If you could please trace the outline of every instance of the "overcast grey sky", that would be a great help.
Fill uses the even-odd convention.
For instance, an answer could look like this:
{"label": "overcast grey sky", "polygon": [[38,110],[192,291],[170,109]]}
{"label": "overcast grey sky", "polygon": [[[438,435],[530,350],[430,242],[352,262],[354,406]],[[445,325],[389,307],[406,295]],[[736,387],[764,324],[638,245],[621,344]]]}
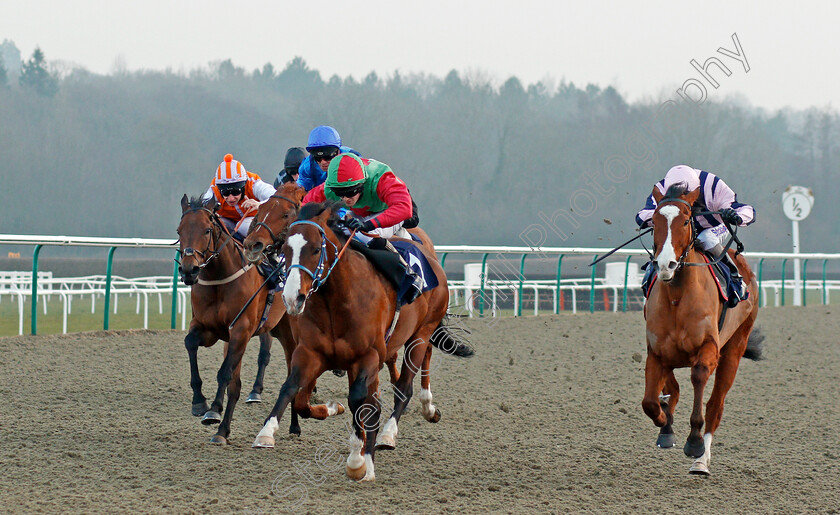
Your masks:
{"label": "overcast grey sky", "polygon": [[[321,1],[210,1],[148,0],[127,2],[116,0],[0,0],[0,38],[13,40],[26,59],[38,44],[50,59],[74,63],[98,73],[111,73],[119,60],[130,70],[147,69],[185,71],[227,58],[250,71],[270,61],[279,70],[295,56],[301,56],[326,79],[335,74],[360,78],[374,70],[380,75],[422,73],[444,76],[449,70],[487,75],[499,83],[514,74],[527,84],[547,78],[615,87],[630,100],[670,98],[685,81],[701,75],[689,64],[693,58],[702,65],[711,56],[719,57],[732,73],[727,77],[716,67],[710,72],[720,85],[716,90],[705,83],[711,101],[736,96],[767,109],[838,106],[840,47],[837,37],[840,1],[790,1],[740,2],[715,0],[702,2],[551,1],[539,0],[493,1],[428,0],[421,2],[358,0],[351,2]],[[716,52],[721,47],[735,52],[732,34],[736,32],[750,69],[747,73],[741,63]]]}

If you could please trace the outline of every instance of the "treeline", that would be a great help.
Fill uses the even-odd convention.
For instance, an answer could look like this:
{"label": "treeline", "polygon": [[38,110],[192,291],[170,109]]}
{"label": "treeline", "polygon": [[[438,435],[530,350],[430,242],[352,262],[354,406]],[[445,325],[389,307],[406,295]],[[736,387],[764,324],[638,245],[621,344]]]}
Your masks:
{"label": "treeline", "polygon": [[3,208],[0,233],[55,234],[132,237],[174,237],[182,194],[197,195],[205,190],[217,165],[228,151],[270,183],[277,174],[287,147],[304,144],[311,128],[324,123],[338,128],[345,144],[388,164],[407,182],[420,208],[422,224],[438,243],[570,246],[611,246],[634,236],[633,218],[655,182],[674,164],[686,163],[718,174],[738,192],[740,201],[755,205],[759,221],[741,234],[752,250],[785,250],[790,248],[790,224],[781,212],[781,193],[790,183],[814,187],[816,202],[810,218],[802,222],[803,251],[838,251],[838,203],[840,167],[837,112],[828,108],[768,113],[733,101],[690,107],[676,97],[629,104],[615,89],[561,82],[525,85],[513,76],[499,86],[480,74],[404,75],[324,78],[298,57],[279,70],[269,64],[250,72],[226,60],[185,74],[166,71],[118,72],[103,76],[76,69],[52,74],[56,87],[44,91],[7,80],[0,88],[0,137]]}

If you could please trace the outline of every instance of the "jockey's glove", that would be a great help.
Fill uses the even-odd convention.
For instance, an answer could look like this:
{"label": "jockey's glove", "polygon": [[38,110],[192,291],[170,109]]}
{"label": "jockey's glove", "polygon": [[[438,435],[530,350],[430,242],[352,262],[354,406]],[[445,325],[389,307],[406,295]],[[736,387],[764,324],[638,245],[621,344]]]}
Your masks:
{"label": "jockey's glove", "polygon": [[743,221],[741,217],[737,213],[734,209],[730,208],[725,209],[721,210],[720,215],[722,220],[726,223],[736,225],[741,225]]}
{"label": "jockey's glove", "polygon": [[371,221],[367,220],[364,221],[358,218],[352,218],[345,222],[345,226],[350,229],[364,232],[368,232],[372,231],[375,227]]}

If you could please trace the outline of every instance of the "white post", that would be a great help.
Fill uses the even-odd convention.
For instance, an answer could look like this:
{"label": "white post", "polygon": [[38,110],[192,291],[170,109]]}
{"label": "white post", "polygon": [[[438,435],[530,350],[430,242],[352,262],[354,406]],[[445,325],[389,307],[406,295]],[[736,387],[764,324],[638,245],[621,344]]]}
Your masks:
{"label": "white post", "polygon": [[[794,258],[794,287],[793,298],[794,306],[801,306],[802,304],[800,278],[800,262],[799,258]],[[800,254],[799,228],[799,223],[795,219],[792,223],[793,253],[796,254]]]}

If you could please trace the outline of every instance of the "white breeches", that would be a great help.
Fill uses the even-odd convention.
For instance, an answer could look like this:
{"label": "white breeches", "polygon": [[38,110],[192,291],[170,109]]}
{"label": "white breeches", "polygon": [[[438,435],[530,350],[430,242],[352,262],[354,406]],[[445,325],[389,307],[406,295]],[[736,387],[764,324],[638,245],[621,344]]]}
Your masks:
{"label": "white breeches", "polygon": [[704,251],[708,251],[720,244],[722,238],[727,232],[725,225],[720,225],[705,229],[698,234],[697,240]]}
{"label": "white breeches", "polygon": [[[376,228],[368,233],[375,234],[385,238],[397,237],[411,239],[411,237],[403,227],[403,221],[397,224],[389,227]],[[373,238],[357,232],[355,236],[361,242],[366,244]]]}

